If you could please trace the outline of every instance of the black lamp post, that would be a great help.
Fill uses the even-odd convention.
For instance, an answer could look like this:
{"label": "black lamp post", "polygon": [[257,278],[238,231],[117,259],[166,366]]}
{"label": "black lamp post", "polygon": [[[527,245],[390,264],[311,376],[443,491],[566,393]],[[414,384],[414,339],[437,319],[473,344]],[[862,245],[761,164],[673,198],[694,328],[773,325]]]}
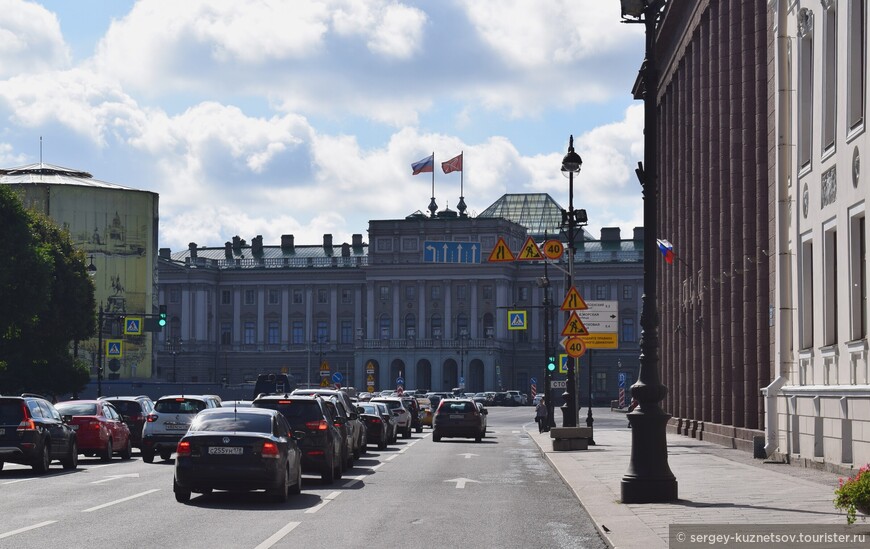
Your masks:
{"label": "black lamp post", "polygon": [[628,23],[641,23],[645,25],[645,59],[640,71],[642,80],[644,107],[644,162],[636,171],[643,189],[644,201],[644,290],[641,319],[640,368],[638,379],[631,387],[631,394],[639,403],[638,407],[627,415],[632,433],[632,446],[629,467],[621,482],[622,503],[652,503],[678,500],[677,482],[668,465],[667,454],[666,423],[671,416],[661,410],[660,403],[667,394],[667,388],[661,383],[658,367],[658,327],[656,262],[658,250],[656,244],[657,220],[657,113],[658,73],[655,56],[656,27],[666,0],[622,0],[622,21]]}
{"label": "black lamp post", "polygon": [[98,349],[97,372],[97,394],[98,398],[102,396],[103,357],[103,340],[104,314],[104,310],[101,302],[99,309],[98,316]]}
{"label": "black lamp post", "polygon": [[[569,207],[567,211],[562,210],[562,225],[567,226],[568,236],[568,282],[567,287],[568,291],[573,288],[574,272],[575,241],[578,224],[586,222],[586,210],[574,210],[573,201],[573,179],[575,173],[579,173],[582,163],[582,159],[574,150],[572,134],[569,139],[568,153],[563,158],[561,171],[569,178]],[[563,427],[576,427],[578,422],[577,390],[576,385],[576,370],[577,358],[569,357],[567,367],[567,372],[565,401],[563,405]]]}
{"label": "black lamp post", "polygon": [[544,327],[544,349],[545,353],[544,386],[543,392],[545,400],[545,405],[547,413],[546,422],[546,429],[555,426],[554,409],[553,399],[551,395],[552,385],[552,373],[549,368],[549,363],[551,356],[555,361],[555,339],[553,335],[553,303],[551,297],[551,289],[550,280],[548,275],[547,262],[544,262],[544,276],[539,279],[538,284],[544,291],[543,302],[543,308],[545,320]]}

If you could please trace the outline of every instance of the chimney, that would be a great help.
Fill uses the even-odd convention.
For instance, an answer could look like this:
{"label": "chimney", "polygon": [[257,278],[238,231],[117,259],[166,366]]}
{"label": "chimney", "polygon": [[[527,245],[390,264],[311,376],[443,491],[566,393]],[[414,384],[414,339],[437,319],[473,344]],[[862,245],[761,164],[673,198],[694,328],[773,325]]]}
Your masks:
{"label": "chimney", "polygon": [[324,250],[327,255],[332,255],[333,247],[333,236],[330,234],[323,234],[323,246]]}
{"label": "chimney", "polygon": [[241,251],[241,247],[242,245],[240,237],[237,235],[233,237],[232,242],[232,248],[235,253],[240,253]]}
{"label": "chimney", "polygon": [[168,260],[171,259],[171,252],[170,248],[160,248],[159,251],[159,258]]}
{"label": "chimney", "polygon": [[263,239],[262,235],[258,235],[252,239],[252,255],[259,257],[263,255],[263,248],[262,239]]}
{"label": "chimney", "polygon": [[225,257],[228,261],[233,259],[233,247],[232,249],[233,244],[229,241],[225,243]]}
{"label": "chimney", "polygon": [[355,251],[360,251],[363,245],[362,238],[362,234],[353,234],[352,237],[352,247],[353,247]]}
{"label": "chimney", "polygon": [[281,248],[282,252],[289,253],[295,253],[294,235],[281,235]]}
{"label": "chimney", "polygon": [[644,238],[644,228],[642,227],[635,227],[633,230],[633,240],[643,242]]}
{"label": "chimney", "polygon": [[189,254],[191,261],[195,261],[197,258],[197,244],[193,242],[189,243]]}
{"label": "chimney", "polygon": [[342,257],[349,257],[350,255],[350,245],[346,242],[341,245],[341,253]]}
{"label": "chimney", "polygon": [[619,227],[605,227],[601,229],[601,241],[621,241],[621,231]]}

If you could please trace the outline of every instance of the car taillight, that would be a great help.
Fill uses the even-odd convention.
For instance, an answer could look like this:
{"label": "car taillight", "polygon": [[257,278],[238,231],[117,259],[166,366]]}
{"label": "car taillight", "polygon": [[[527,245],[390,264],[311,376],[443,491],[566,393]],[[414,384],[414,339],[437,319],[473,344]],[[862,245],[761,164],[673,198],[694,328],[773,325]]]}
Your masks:
{"label": "car taillight", "polygon": [[323,431],[328,430],[329,426],[328,422],[325,420],[316,421],[306,422],[306,428],[313,431]]}
{"label": "car taillight", "polygon": [[372,424],[380,424],[383,422],[378,418],[371,418],[371,420],[370,420]]}
{"label": "car taillight", "polygon": [[159,416],[156,414],[152,414],[154,413],[150,414],[146,417],[147,422],[155,422],[158,418]]}
{"label": "car taillight", "polygon": [[310,456],[322,456],[326,453],[322,450],[310,450],[305,453]]}
{"label": "car taillight", "polygon": [[83,426],[79,427],[84,430],[98,431],[101,427],[101,423],[97,420],[91,420],[81,425]]}
{"label": "car taillight", "polygon": [[177,446],[176,452],[178,457],[186,456],[190,456],[191,452],[190,441],[180,441]]}
{"label": "car taillight", "polygon": [[262,457],[267,458],[279,458],[279,453],[277,444],[271,441],[267,441],[263,443],[262,452]]}
{"label": "car taillight", "polygon": [[26,418],[20,422],[17,428],[17,431],[31,431],[36,430],[36,425],[34,421],[30,418]]}

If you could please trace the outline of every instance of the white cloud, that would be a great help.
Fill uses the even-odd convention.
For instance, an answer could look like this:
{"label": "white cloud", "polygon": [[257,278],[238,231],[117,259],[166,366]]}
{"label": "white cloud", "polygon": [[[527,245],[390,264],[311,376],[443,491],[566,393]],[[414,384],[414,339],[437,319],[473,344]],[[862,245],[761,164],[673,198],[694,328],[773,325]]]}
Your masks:
{"label": "white cloud", "polygon": [[35,72],[68,67],[71,59],[70,51],[63,39],[58,19],[54,14],[37,4],[15,0],[0,0],[0,78],[6,78],[25,71]]}

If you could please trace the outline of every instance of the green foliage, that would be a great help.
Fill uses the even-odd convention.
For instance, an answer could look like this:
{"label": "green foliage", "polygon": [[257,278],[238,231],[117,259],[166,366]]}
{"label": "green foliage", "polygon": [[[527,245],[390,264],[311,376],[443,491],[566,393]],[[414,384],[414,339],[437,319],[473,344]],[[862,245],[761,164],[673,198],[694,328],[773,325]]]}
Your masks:
{"label": "green foliage", "polygon": [[0,185],[0,238],[11,258],[0,263],[0,303],[4,303],[4,314],[0,316],[0,392],[13,394],[28,391],[55,394],[81,391],[89,380],[87,365],[75,361],[70,352],[71,344],[86,339],[96,333],[94,285],[87,273],[84,254],[74,248],[68,234],[45,217],[23,208],[17,197],[8,187]]}
{"label": "green foliage", "polygon": [[860,468],[856,475],[847,479],[840,478],[839,486],[835,491],[834,505],[838,509],[846,511],[847,524],[853,524],[856,519],[857,511],[861,511],[865,513],[870,511],[870,463]]}

